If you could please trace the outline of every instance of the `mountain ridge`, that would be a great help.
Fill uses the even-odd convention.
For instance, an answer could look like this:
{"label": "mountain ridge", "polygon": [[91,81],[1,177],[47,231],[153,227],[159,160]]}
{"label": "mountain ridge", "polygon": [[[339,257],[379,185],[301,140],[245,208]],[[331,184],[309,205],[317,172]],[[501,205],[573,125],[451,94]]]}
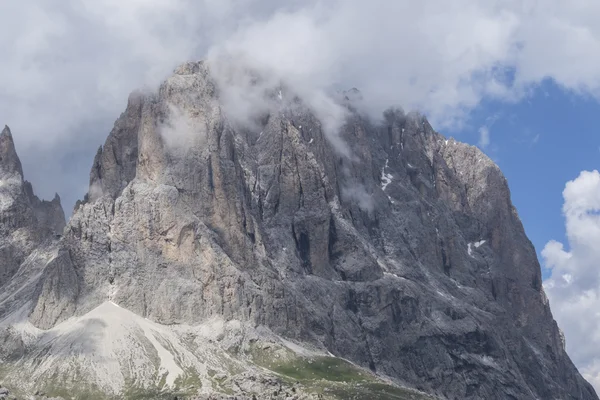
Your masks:
{"label": "mountain ridge", "polygon": [[[547,398],[597,399],[593,389],[583,380],[565,353],[562,335],[554,321],[542,288],[540,265],[510,199],[508,184],[497,166],[478,149],[440,136],[422,116],[388,109],[381,122],[369,120],[351,105],[361,97],[354,91],[330,108],[344,117],[342,121],[321,121],[316,111],[287,88],[261,87],[256,79],[244,80],[238,91],[259,102],[256,112],[235,113],[222,76],[205,62],[192,62],[181,65],[156,93],[134,93],[93,162],[88,195],[78,203],[58,243],[33,266],[20,264],[21,275],[32,277],[21,295],[13,278],[7,286],[15,298],[6,309],[0,296],[0,329],[4,327],[4,340],[27,358],[40,346],[40,337],[28,340],[19,322],[46,332],[113,304],[163,326],[198,325],[215,318],[238,323],[246,333],[269,331],[281,345],[286,339],[347,360],[378,375],[440,398],[532,399]],[[225,390],[206,374],[198,373],[205,392]],[[159,352],[170,347],[147,338],[138,340]],[[139,381],[140,386],[171,386],[160,379]],[[186,368],[176,350],[170,358],[182,372]],[[124,382],[131,372],[117,356]],[[27,371],[29,367],[20,361],[14,371]],[[2,378],[18,382],[17,375],[8,374]],[[14,360],[14,354],[0,355],[5,360]],[[161,377],[161,362],[153,373]],[[251,390],[235,392],[250,397]]]}

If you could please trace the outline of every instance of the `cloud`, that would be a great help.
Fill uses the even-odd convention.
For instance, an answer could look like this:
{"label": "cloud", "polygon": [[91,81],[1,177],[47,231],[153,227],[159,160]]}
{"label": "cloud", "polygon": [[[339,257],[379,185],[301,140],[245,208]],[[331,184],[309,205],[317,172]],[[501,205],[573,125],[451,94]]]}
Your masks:
{"label": "cloud", "polygon": [[566,89],[600,98],[600,28],[596,22],[600,14],[600,4],[593,0],[579,0],[569,3],[559,0],[493,0],[489,1],[455,0],[391,1],[385,0],[289,0],[82,0],[77,1],[33,0],[25,2],[0,2],[0,123],[11,124],[26,173],[42,196],[51,197],[57,189],[67,202],[73,203],[87,185],[87,172],[96,149],[108,133],[114,120],[125,107],[128,92],[140,87],[154,88],[180,62],[226,54],[244,55],[249,63],[283,78],[322,111],[333,133],[340,120],[328,94],[332,88],[359,87],[369,112],[377,116],[386,106],[397,105],[427,113],[436,128],[460,127],[471,110],[488,98],[518,101],[542,80],[551,79]]}
{"label": "cloud", "polygon": [[551,273],[550,277],[543,282],[555,318],[565,333],[567,350],[571,357],[582,373],[600,393],[600,312],[600,245],[600,172],[596,171],[582,171],[576,179],[567,183],[563,195],[564,199],[563,212],[565,218],[568,249],[562,243],[555,241],[548,242],[542,252],[544,263]]}
{"label": "cloud", "polygon": [[490,135],[491,133],[491,129],[501,116],[501,113],[496,113],[487,118],[486,119],[485,125],[481,126],[478,131],[479,135],[478,145],[483,151],[490,145],[491,141]]}
{"label": "cloud", "polygon": [[488,127],[486,126],[481,126],[479,130],[479,139],[478,144],[480,148],[485,149],[490,143],[490,131]]}
{"label": "cloud", "polygon": [[206,141],[206,131],[205,122],[202,118],[193,116],[189,110],[175,104],[167,104],[168,112],[164,122],[158,126],[159,130],[164,142],[171,151],[183,151],[199,144],[203,145]]}
{"label": "cloud", "polygon": [[341,195],[345,198],[356,202],[360,209],[369,213],[373,211],[375,206],[373,198],[365,189],[364,185],[360,184],[354,184],[354,185],[342,187],[341,191]]}

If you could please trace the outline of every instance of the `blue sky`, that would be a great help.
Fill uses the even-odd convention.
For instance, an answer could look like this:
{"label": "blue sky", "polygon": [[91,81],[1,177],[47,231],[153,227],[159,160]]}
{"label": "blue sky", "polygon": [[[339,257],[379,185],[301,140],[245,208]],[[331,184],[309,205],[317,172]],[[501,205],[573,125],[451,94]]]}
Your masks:
{"label": "blue sky", "polygon": [[[490,143],[483,150],[499,165],[508,180],[514,205],[519,213],[527,234],[535,246],[538,256],[548,241],[553,239],[565,243],[565,222],[562,213],[563,199],[562,195],[566,182],[575,179],[582,170],[600,169],[600,103],[594,98],[562,89],[550,80],[545,80],[529,97],[517,103],[510,103],[499,101],[485,101],[473,111],[465,127],[441,133],[478,146],[480,139],[480,127],[485,126],[489,129]],[[544,270],[544,277],[548,277],[548,271]]]}

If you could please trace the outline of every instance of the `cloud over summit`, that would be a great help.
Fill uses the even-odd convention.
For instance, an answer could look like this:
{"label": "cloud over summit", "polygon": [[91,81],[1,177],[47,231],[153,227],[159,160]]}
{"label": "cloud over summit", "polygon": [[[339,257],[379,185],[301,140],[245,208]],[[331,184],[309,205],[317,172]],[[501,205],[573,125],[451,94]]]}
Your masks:
{"label": "cloud over summit", "polygon": [[593,0],[561,1],[510,0],[506,1],[438,0],[408,1],[310,0],[281,2],[277,0],[82,0],[67,2],[56,0],[34,0],[26,2],[0,2],[0,121],[12,126],[27,175],[46,198],[58,190],[70,204],[85,191],[90,160],[126,103],[128,93],[139,87],[155,88],[181,61],[235,55],[302,90],[317,104],[328,105],[323,93],[332,88],[359,87],[371,112],[378,116],[385,107],[397,105],[426,112],[437,129],[460,125],[483,99],[494,98],[516,101],[542,80],[552,78],[564,89],[600,96],[600,45],[600,29],[596,22],[600,14],[600,5]]}

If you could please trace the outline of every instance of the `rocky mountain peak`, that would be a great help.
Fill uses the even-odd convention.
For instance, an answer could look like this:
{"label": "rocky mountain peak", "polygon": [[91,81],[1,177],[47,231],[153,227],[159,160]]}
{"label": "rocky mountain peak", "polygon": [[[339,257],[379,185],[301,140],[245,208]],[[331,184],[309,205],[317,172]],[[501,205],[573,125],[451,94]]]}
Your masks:
{"label": "rocky mountain peak", "polygon": [[6,125],[0,134],[0,179],[6,179],[9,177],[20,176],[22,180],[23,173],[21,163],[16,151],[11,131],[9,127]]}
{"label": "rocky mountain peak", "polygon": [[[47,245],[60,235],[66,224],[65,218],[58,194],[50,201],[40,200],[34,193],[31,183],[23,179],[23,173],[21,163],[16,151],[14,140],[9,128],[5,127],[0,136],[0,282],[0,286],[7,283],[19,270],[28,258],[32,256],[38,249]],[[5,304],[0,306],[0,313],[2,309]]]}
{"label": "rocky mountain peak", "polygon": [[[303,381],[302,399],[319,394],[336,398],[402,393],[400,398],[429,398],[425,393],[399,391],[403,384],[441,399],[598,399],[570,361],[544,295],[536,254],[511,203],[509,187],[499,168],[477,148],[444,138],[421,115],[391,108],[376,120],[361,114],[357,102],[367,101],[354,89],[332,99],[317,96],[306,99],[281,83],[234,65],[193,62],[183,64],[153,93],[134,93],[93,161],[88,196],[80,203],[45,263],[19,267],[31,269],[30,279],[7,278],[11,306],[0,307],[0,319],[6,328],[0,360],[12,366],[4,381],[29,386],[52,379],[58,369],[67,379],[62,385],[76,391],[83,383],[116,397],[130,390],[189,391],[189,378],[200,381],[204,394],[233,392],[243,398],[271,396],[273,375]],[[298,378],[297,371],[328,371],[321,363],[355,372],[351,381],[322,390],[330,375],[316,383],[308,375]],[[37,369],[31,360],[43,352],[48,361]],[[37,377],[30,383],[19,378],[29,374]],[[35,335],[21,327],[35,325]]]}

